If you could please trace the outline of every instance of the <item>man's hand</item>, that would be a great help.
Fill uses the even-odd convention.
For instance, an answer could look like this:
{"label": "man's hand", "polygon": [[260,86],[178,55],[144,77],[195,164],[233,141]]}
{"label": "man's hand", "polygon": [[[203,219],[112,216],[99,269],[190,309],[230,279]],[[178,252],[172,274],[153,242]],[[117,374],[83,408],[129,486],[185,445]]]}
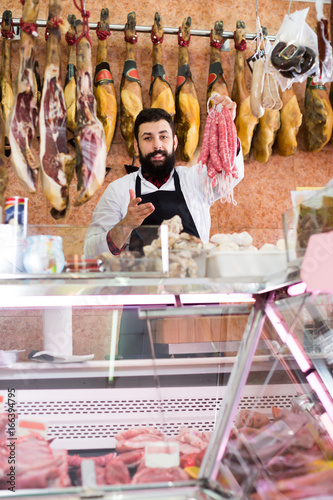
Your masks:
{"label": "man's hand", "polygon": [[221,104],[229,110],[232,116],[233,121],[234,120],[236,116],[236,108],[237,106],[235,102],[231,100],[228,96],[224,95],[216,94],[212,99],[214,105],[219,104]]}
{"label": "man's hand", "polygon": [[115,226],[108,233],[114,245],[120,249],[121,249],[126,242],[130,236],[133,230],[140,226],[143,222],[155,209],[152,203],[147,203],[139,205],[142,200],[140,197],[136,197],[134,190],[130,189],[129,191],[130,197],[130,201],[128,205],[127,212],[126,216]]}
{"label": "man's hand", "polygon": [[130,196],[130,200],[125,218],[123,220],[123,225],[126,226],[132,230],[140,226],[143,222],[150,214],[154,212],[155,208],[152,203],[138,204],[143,200],[139,197],[135,197],[135,192],[131,188],[129,191]]}

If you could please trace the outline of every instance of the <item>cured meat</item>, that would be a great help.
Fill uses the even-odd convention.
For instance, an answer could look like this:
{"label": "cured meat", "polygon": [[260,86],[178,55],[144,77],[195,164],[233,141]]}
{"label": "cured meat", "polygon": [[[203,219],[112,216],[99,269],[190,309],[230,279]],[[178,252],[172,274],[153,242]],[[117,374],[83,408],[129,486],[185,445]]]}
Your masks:
{"label": "cured meat", "polygon": [[1,30],[3,39],[2,48],[2,59],[0,77],[1,107],[2,109],[5,127],[5,135],[8,136],[6,129],[7,122],[14,103],[14,98],[11,69],[11,40],[14,36],[14,33],[12,29],[12,12],[8,10],[3,12],[2,21],[2,30]]}
{"label": "cured meat", "polygon": [[66,34],[66,40],[68,44],[68,59],[67,70],[64,89],[64,94],[67,112],[67,126],[73,133],[76,125],[76,92],[77,80],[76,57],[76,41],[75,22],[76,18],[73,14],[68,16],[69,29]]}
{"label": "cured meat", "polygon": [[61,0],[50,0],[49,4],[47,54],[41,103],[39,119],[40,127],[40,156],[42,189],[47,199],[57,212],[56,218],[60,217],[59,211],[64,216],[69,203],[69,183],[72,178],[74,165],[72,156],[68,154],[66,131],[67,125],[66,105],[62,86],[60,69],[61,63],[61,34],[58,20],[61,15]]}
{"label": "cured meat", "polygon": [[300,110],[296,96],[292,88],[282,91],[282,108],[280,114],[280,129],[278,130],[275,143],[277,147],[277,153],[282,156],[289,156],[295,154],[297,149],[297,136],[299,128],[302,122],[302,114]]}
{"label": "cured meat", "polygon": [[117,460],[121,460],[122,462],[126,464],[127,467],[133,467],[138,465],[141,463],[145,453],[144,449],[136,449],[138,450],[127,451],[129,452],[124,452],[117,456]]}
{"label": "cured meat", "polygon": [[[0,217],[1,222],[2,220],[2,210],[4,206],[4,193],[8,184],[8,175],[7,170],[4,159],[5,143],[5,126],[2,111],[0,108]],[[1,422],[0,424],[0,436],[1,434]]]}
{"label": "cured meat", "polygon": [[257,118],[261,118],[264,114],[264,108],[262,105],[262,98],[264,86],[265,70],[264,59],[260,57],[254,61],[253,66],[253,71],[251,84],[250,99],[250,106],[252,114]]}
{"label": "cured meat", "polygon": [[235,122],[237,133],[241,143],[244,159],[245,160],[249,159],[252,139],[255,128],[258,122],[258,118],[253,116],[250,105],[250,94],[246,87],[245,78],[244,52],[246,48],[246,40],[245,23],[239,20],[236,24],[236,30],[234,36],[236,53],[235,57],[234,72],[234,80],[231,98],[237,105]]}
{"label": "cured meat", "polygon": [[256,130],[253,140],[253,148],[254,156],[257,161],[261,163],[266,163],[269,159],[272,153],[272,148],[277,132],[280,127],[280,114],[279,110],[269,109],[265,109],[264,114],[259,120],[259,124]]}
{"label": "cured meat", "polygon": [[216,21],[214,27],[211,31],[210,40],[210,63],[208,80],[207,97],[207,102],[214,92],[215,93],[229,96],[226,80],[225,81],[221,60],[221,50],[223,43],[223,21]]}
{"label": "cured meat", "polygon": [[175,103],[171,87],[169,83],[163,66],[162,49],[162,44],[164,36],[163,24],[162,23],[162,18],[157,11],[155,14],[151,35],[151,39],[153,43],[152,52],[152,60],[153,64],[152,68],[151,83],[149,92],[150,96],[150,102],[151,108],[161,108],[168,112],[173,117],[175,113]]}
{"label": "cured meat", "polygon": [[313,83],[313,79],[309,76],[305,93],[305,103],[304,118],[307,135],[307,139],[308,149],[313,152],[318,152],[327,144],[331,137],[333,124],[333,113],[327,90],[325,85]]}
{"label": "cured meat", "polygon": [[188,48],[190,41],[190,35],[191,18],[189,17],[184,19],[182,25],[179,29],[178,44],[179,44],[178,55],[178,71],[176,93],[176,114],[175,118],[176,128],[176,132],[180,148],[180,158],[188,163],[192,160],[199,141],[200,117],[200,107],[195,87],[193,81],[189,65],[189,59]]}
{"label": "cured meat", "polygon": [[19,68],[17,80],[17,91],[11,114],[8,121],[9,139],[11,150],[11,162],[15,173],[26,190],[32,193],[36,191],[36,184],[39,166],[37,161],[31,150],[31,144],[36,132],[38,115],[37,98],[37,89],[35,73],[35,44],[34,40],[37,33],[35,25],[37,19],[39,8],[39,0],[26,0],[24,4],[22,19],[22,25],[19,56]]}
{"label": "cured meat", "polygon": [[[207,175],[212,179],[212,188],[217,185],[223,199],[225,201],[234,203],[232,182],[233,178],[238,178],[238,171],[236,165],[237,143],[237,131],[231,114],[227,106],[231,100],[226,96],[221,96],[217,94],[211,96],[214,103],[214,108],[210,109],[206,121],[203,142],[201,152],[199,159],[199,164],[205,164],[207,168]],[[206,186],[209,192],[209,186],[206,178]],[[222,102],[226,103],[223,106]]]}
{"label": "cured meat", "polygon": [[120,128],[122,135],[125,140],[128,153],[133,158],[137,155],[134,146],[134,125],[136,117],[143,108],[143,104],[141,84],[136,66],[134,45],[137,41],[136,26],[136,17],[135,12],[128,13],[127,21],[125,28],[126,54],[120,89]]}
{"label": "cured meat", "polygon": [[97,115],[103,125],[106,139],[106,150],[109,152],[115,130],[117,117],[117,102],[113,79],[108,61],[107,50],[107,39],[110,33],[109,22],[109,10],[106,8],[101,10],[100,20],[97,31],[98,40],[97,51],[95,76],[94,77],[94,93],[97,104]]}
{"label": "cured meat", "polygon": [[[93,93],[91,55],[91,46],[87,36],[82,36],[77,45],[77,69],[78,73],[77,90],[77,122],[74,133],[76,148],[76,169],[78,184],[78,194],[73,205],[78,206],[88,201],[91,197],[104,182],[106,167],[106,145],[104,129],[96,114],[96,101]],[[83,27],[81,22],[77,22],[76,28],[78,39],[83,31]]]}

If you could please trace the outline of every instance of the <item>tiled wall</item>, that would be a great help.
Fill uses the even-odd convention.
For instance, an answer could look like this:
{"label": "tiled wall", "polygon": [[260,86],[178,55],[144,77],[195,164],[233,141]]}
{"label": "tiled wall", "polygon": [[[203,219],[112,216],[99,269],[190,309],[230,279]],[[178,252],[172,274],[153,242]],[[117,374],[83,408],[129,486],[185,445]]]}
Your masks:
{"label": "tiled wall", "polygon": [[[274,151],[267,164],[260,164],[251,156],[245,167],[245,178],[235,190],[236,207],[216,202],[212,209],[212,233],[248,230],[254,237],[254,243],[259,245],[265,241],[273,242],[281,236],[281,214],[291,207],[290,192],[298,186],[323,186],[333,175],[332,142],[319,153],[309,153],[306,148],[304,125],[302,125],[298,137],[299,149],[294,156],[286,158],[280,157]],[[90,22],[98,22],[101,7],[108,7],[111,13],[110,20],[112,24],[124,25],[129,12],[136,10],[138,26],[152,26],[156,9],[161,13],[165,27],[178,27],[185,16],[191,16],[193,29],[211,30],[216,20],[224,20],[224,31],[234,31],[237,18],[245,21],[248,33],[254,33],[256,23],[255,2],[204,2],[197,0],[156,2],[147,0],[113,2],[107,1],[103,3],[86,0],[86,7],[91,13]],[[65,224],[81,226],[89,225],[94,207],[109,182],[127,173],[123,165],[130,163],[120,131],[118,121],[116,132],[107,161],[107,166],[111,169],[103,186],[88,203],[80,207],[71,207],[68,217],[63,221],[55,222],[49,214],[50,208],[39,186],[36,194],[30,195],[29,224]],[[190,47],[190,64],[201,107],[201,133],[206,113],[205,109],[206,89],[209,61],[209,37],[193,36]],[[138,71],[142,82],[144,105],[149,106],[149,91],[151,68],[151,42],[149,33],[139,33],[136,47]],[[289,7],[289,1],[277,1],[263,0],[258,3],[261,24],[267,27],[270,35],[276,34]],[[119,101],[119,89],[125,53],[123,32],[112,32],[109,42],[109,59]],[[171,85],[175,89],[177,73],[177,36],[166,35],[163,44],[164,66]],[[230,40],[230,51],[222,53],[222,61],[226,80],[231,91],[233,79],[234,45]],[[9,160],[6,160],[10,179],[6,195],[26,195],[11,169]],[[42,75],[45,62],[45,47],[44,30],[40,29],[40,35],[36,42],[40,69]],[[292,10],[311,7],[306,21],[314,28],[316,22],[315,3],[303,2],[292,5]],[[1,1],[0,15],[6,9],[11,8],[15,19],[21,17],[22,6],[19,0],[14,0],[10,3]],[[12,44],[13,64],[13,82],[17,73],[19,41]],[[79,15],[71,0],[62,0],[63,16],[73,13]],[[304,83],[294,85],[301,110],[304,110]],[[47,2],[41,1],[39,19],[47,19]],[[67,45],[62,39],[63,59],[63,78],[65,78]],[[96,56],[96,34],[92,30],[91,35],[93,43],[93,64]],[[250,56],[254,51],[254,43],[249,41],[246,56]],[[75,197],[76,183],[74,178],[71,188],[71,200]],[[329,5],[324,5],[324,13],[329,18]],[[38,140],[35,140],[35,154],[39,155]],[[199,147],[192,163],[197,162]],[[249,84],[250,76],[248,71],[247,78]],[[78,248],[78,254],[83,250]]]}

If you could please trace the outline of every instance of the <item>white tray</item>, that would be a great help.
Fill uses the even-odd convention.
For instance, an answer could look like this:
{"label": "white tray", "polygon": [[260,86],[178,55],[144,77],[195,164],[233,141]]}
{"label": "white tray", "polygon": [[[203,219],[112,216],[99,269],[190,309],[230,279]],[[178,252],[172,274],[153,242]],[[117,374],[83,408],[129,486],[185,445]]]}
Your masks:
{"label": "white tray", "polygon": [[243,252],[213,252],[207,256],[207,276],[214,278],[218,277],[233,278],[252,278],[261,279],[283,271],[287,268],[287,261],[286,252]]}

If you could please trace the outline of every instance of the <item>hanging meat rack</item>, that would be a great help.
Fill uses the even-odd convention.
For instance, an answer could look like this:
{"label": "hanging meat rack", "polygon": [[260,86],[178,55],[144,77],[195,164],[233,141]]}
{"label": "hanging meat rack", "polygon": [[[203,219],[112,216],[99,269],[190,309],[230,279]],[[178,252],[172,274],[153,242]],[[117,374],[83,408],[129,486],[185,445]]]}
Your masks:
{"label": "hanging meat rack", "polygon": [[[190,32],[192,36],[198,36],[209,37],[212,30],[191,29]],[[20,35],[20,19],[16,18],[13,18],[13,25],[16,29],[15,30],[15,39],[19,39]],[[178,35],[179,28],[173,28],[164,27],[164,33],[172,35]],[[149,26],[136,26],[136,32],[150,33],[152,28]],[[117,24],[110,24],[109,26],[111,31],[123,31],[125,26]],[[233,39],[234,35],[233,31],[223,31],[223,39],[227,40],[229,39]],[[47,20],[36,20],[37,27],[42,28],[46,28]],[[246,39],[253,40],[257,37],[257,33],[246,33]],[[98,22],[94,23],[89,23],[89,29],[96,30]],[[276,37],[269,35],[265,37],[269,40],[274,41]],[[0,22],[3,20],[0,18]]]}

